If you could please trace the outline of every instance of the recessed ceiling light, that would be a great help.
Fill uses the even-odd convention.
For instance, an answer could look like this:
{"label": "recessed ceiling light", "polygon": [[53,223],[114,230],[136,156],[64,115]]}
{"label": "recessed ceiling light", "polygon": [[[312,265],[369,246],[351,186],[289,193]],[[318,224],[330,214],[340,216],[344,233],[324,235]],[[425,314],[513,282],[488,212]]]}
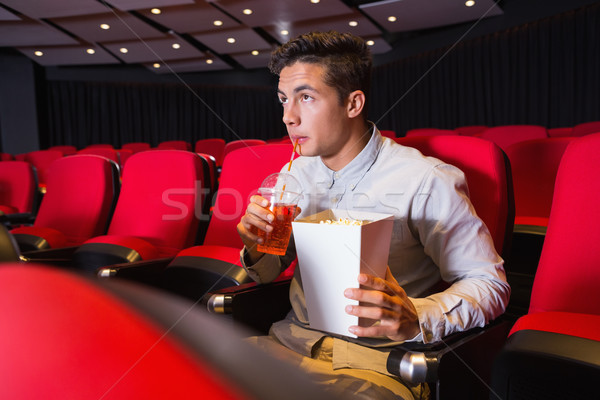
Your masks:
{"label": "recessed ceiling light", "polygon": [[223,25],[223,21],[219,20],[215,20],[214,22],[213,20],[213,25],[217,26],[221,26]]}
{"label": "recessed ceiling light", "polygon": [[243,12],[243,14],[248,15],[250,15],[254,12],[250,9],[244,9]]}
{"label": "recessed ceiling light", "polygon": [[110,29],[110,25],[106,24],[102,24],[101,23],[100,28],[106,30]]}
{"label": "recessed ceiling light", "polygon": [[386,19],[390,22],[394,22],[398,19],[394,16],[390,16]]}
{"label": "recessed ceiling light", "polygon": [[182,46],[178,43],[173,43],[172,46],[173,49],[178,49]]}
{"label": "recessed ceiling light", "polygon": [[208,64],[212,64],[213,62],[213,60],[211,59],[207,59],[206,62]]}
{"label": "recessed ceiling light", "polygon": [[358,22],[356,21],[350,21],[349,24],[349,26],[356,27],[358,24]]}
{"label": "recessed ceiling light", "polygon": [[152,8],[151,10],[151,14],[152,13],[156,15],[161,14],[162,11],[158,8]]}
{"label": "recessed ceiling light", "polygon": [[157,69],[161,67],[162,66],[158,63],[154,63],[153,66],[153,67]]}
{"label": "recessed ceiling light", "polygon": [[372,46],[376,43],[372,40],[368,40],[366,43],[367,45]]}
{"label": "recessed ceiling light", "polygon": [[39,56],[37,57],[43,56],[43,52],[41,51],[36,51],[35,50],[34,55]]}
{"label": "recessed ceiling light", "polygon": [[228,38],[227,37],[227,42],[231,44],[232,44],[236,42],[236,39],[232,37]]}
{"label": "recessed ceiling light", "polygon": [[320,2],[320,0],[309,0],[312,2],[310,3],[316,4]]}
{"label": "recessed ceiling light", "polygon": [[95,52],[95,50],[91,48],[89,48],[85,51],[89,54],[94,54]]}
{"label": "recessed ceiling light", "polygon": [[124,54],[128,52],[128,49],[126,48],[120,48],[119,51]]}
{"label": "recessed ceiling light", "polygon": [[259,54],[259,51],[255,50],[254,50],[250,53],[255,56]]}
{"label": "recessed ceiling light", "polygon": [[475,1],[471,0],[469,0],[465,2],[465,6],[470,7],[474,5],[475,5]]}
{"label": "recessed ceiling light", "polygon": [[289,31],[287,30],[281,30],[280,33],[285,36],[289,35]]}

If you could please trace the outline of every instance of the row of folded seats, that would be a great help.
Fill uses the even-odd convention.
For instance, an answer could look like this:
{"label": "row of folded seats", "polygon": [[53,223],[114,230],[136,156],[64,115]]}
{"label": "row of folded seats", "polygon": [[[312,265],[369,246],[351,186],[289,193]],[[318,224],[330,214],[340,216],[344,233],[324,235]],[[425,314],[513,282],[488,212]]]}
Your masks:
{"label": "row of folded seats", "polygon": [[[563,390],[556,385],[557,374],[573,375],[564,362],[575,360],[577,373],[584,377],[597,375],[599,360],[579,360],[575,345],[598,350],[600,338],[600,302],[596,295],[600,280],[596,253],[599,191],[596,157],[600,148],[600,134],[578,138],[543,138],[511,145],[504,151],[495,143],[474,137],[448,135],[395,138],[398,143],[411,146],[459,167],[466,173],[473,205],[490,230],[498,251],[506,260],[505,267],[515,296],[515,275],[510,276],[520,252],[530,252],[526,247],[515,251],[515,239],[520,227],[542,226],[533,230],[541,242],[540,256],[525,261],[531,269],[533,290],[526,291],[527,307],[495,325],[489,340],[478,341],[475,350],[445,351],[438,361],[445,360],[444,376],[434,373],[420,377],[402,376],[406,380],[434,380],[438,394],[453,390],[454,380],[480,387],[494,383],[493,390],[504,398],[521,383],[532,385],[541,393]],[[288,309],[287,288],[291,268],[273,285],[242,285],[250,281],[239,263],[239,251],[242,246],[235,227],[245,209],[249,197],[265,176],[280,169],[289,159],[293,146],[282,143],[240,148],[225,158],[207,230],[203,241],[195,240],[197,222],[195,195],[198,190],[200,164],[195,153],[176,151],[139,153],[129,160],[134,166],[146,159],[155,169],[147,170],[147,175],[135,175],[136,168],[126,169],[120,194],[107,234],[86,241],[73,252],[70,261],[80,268],[96,271],[103,277],[119,277],[145,282],[196,301],[201,299],[216,311],[231,313],[233,319],[265,332],[273,321],[284,316]],[[399,366],[415,348],[399,349],[389,367],[401,375]],[[26,253],[30,259],[48,261],[48,251]],[[152,154],[170,155],[169,163],[151,158]],[[535,363],[542,363],[544,374],[537,374]],[[466,377],[475,364],[477,376]],[[494,357],[497,363],[493,374],[490,365]],[[589,393],[586,386],[577,388],[582,394]],[[468,341],[461,338],[455,344],[461,346]],[[424,350],[430,358],[433,349]],[[185,160],[178,166],[175,158]],[[265,291],[276,300],[263,296]],[[445,346],[455,346],[449,339]]]}

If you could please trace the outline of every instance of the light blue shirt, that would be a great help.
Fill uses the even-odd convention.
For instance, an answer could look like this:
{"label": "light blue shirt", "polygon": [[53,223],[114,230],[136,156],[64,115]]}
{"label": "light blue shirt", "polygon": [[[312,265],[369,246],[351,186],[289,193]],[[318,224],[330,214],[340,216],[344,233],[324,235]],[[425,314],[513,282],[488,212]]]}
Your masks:
{"label": "light blue shirt", "polygon": [[[503,261],[497,253],[487,227],[477,216],[468,196],[467,184],[462,171],[437,159],[424,156],[415,149],[399,145],[391,139],[383,137],[374,126],[370,140],[363,150],[347,165],[339,171],[333,171],[326,167],[319,157],[300,157],[295,160],[290,171],[302,184],[304,195],[299,204],[302,211],[298,219],[328,209],[361,210],[395,215],[388,261],[390,270],[411,299],[417,309],[421,333],[416,339],[426,342],[436,341],[451,333],[485,325],[505,311],[510,291],[503,268]],[[296,270],[290,291],[292,310],[286,319],[273,325],[272,333],[285,345],[309,357],[312,346],[326,333],[310,330],[300,275],[301,265]],[[253,279],[262,283],[273,281],[296,257],[292,239],[286,256],[265,255],[254,265],[245,267]],[[350,341],[373,347],[393,345],[392,341],[381,339],[346,339]],[[431,294],[429,290],[442,279],[452,285],[446,291]]]}

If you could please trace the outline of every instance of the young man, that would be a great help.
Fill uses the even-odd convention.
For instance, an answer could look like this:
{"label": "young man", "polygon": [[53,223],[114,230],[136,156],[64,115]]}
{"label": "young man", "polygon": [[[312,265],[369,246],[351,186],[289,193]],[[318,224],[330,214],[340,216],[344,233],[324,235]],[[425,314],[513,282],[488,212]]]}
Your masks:
{"label": "young man", "polygon": [[[300,157],[294,161],[291,172],[303,184],[304,196],[299,205],[301,217],[331,208],[363,210],[391,214],[395,216],[386,277],[363,274],[357,277],[362,289],[346,289],[344,296],[364,302],[369,306],[351,306],[339,311],[379,321],[371,327],[351,327],[349,331],[360,338],[336,337],[309,328],[301,276],[301,265],[297,269],[289,291],[293,309],[285,319],[273,325],[269,338],[300,355],[291,355],[320,382],[337,383],[327,387],[334,392],[368,398],[412,398],[419,395],[419,388],[407,388],[397,379],[387,375],[385,362],[392,345],[408,340],[436,341],[451,333],[483,325],[503,312],[507,304],[510,290],[505,278],[502,259],[497,254],[487,228],[475,214],[468,198],[468,191],[463,173],[457,169],[383,137],[374,125],[366,119],[366,101],[369,90],[371,55],[363,40],[352,35],[329,32],[302,35],[285,44],[273,53],[269,69],[279,76],[278,96],[283,108],[283,119],[292,141],[297,141]],[[255,248],[259,239],[250,229],[271,230],[272,217],[265,199],[255,195],[237,227],[245,246],[241,254],[244,265],[252,278],[261,283],[273,281],[296,257],[292,239],[285,257],[259,253]],[[448,289],[439,293],[431,293],[431,288],[441,280],[452,284]]]}

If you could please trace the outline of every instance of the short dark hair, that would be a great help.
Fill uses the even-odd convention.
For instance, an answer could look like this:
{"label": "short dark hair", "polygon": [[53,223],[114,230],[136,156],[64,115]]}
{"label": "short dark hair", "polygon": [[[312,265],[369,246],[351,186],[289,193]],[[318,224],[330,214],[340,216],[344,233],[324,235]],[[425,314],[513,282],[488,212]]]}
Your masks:
{"label": "short dark hair", "polygon": [[363,39],[349,33],[341,33],[333,31],[328,32],[311,32],[297,37],[282,45],[272,53],[269,68],[272,73],[279,75],[282,69],[297,62],[319,64],[325,67],[325,83],[336,89],[341,105],[349,94],[356,90],[362,90],[368,96],[370,85],[372,62],[370,50]]}

